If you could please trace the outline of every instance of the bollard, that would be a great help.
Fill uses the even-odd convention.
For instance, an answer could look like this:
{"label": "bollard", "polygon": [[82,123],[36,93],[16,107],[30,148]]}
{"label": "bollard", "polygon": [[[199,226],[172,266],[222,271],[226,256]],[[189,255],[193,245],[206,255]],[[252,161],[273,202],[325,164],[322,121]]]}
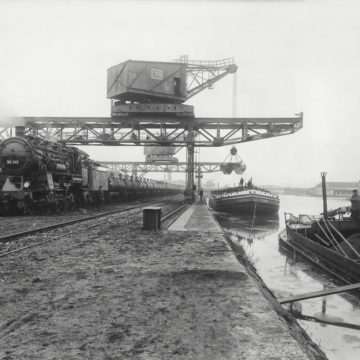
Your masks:
{"label": "bollard", "polygon": [[154,230],[156,231],[160,229],[161,225],[161,207],[148,207],[143,209],[143,229],[146,230]]}

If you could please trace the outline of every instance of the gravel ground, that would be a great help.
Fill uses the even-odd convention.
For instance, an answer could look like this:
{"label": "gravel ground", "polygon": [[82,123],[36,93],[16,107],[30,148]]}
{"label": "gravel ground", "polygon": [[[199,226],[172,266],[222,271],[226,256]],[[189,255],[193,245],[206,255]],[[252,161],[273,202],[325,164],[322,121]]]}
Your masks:
{"label": "gravel ground", "polygon": [[0,271],[1,290],[0,295],[0,355],[3,360],[18,359],[201,359],[267,359],[296,360],[317,358],[305,354],[303,348],[291,337],[287,326],[260,293],[254,281],[237,261],[221,234],[211,235],[198,232],[170,232],[164,229],[158,233],[143,231],[140,221],[129,224],[114,222],[50,244],[2,260]]}
{"label": "gravel ground", "polygon": [[[87,206],[89,207],[71,210],[57,214],[46,215],[46,214],[11,216],[0,216],[0,233],[2,236],[16,232],[24,231],[30,229],[59,223],[72,220],[79,219],[92,215],[95,215],[99,213],[95,206]],[[144,203],[159,201],[169,199],[169,196],[159,196],[161,197],[149,198],[142,201],[141,200],[124,203],[115,203],[103,205],[100,211],[110,211],[125,208],[129,206],[135,206]],[[175,198],[179,200],[184,197],[180,195],[178,196],[171,196],[172,199]]]}

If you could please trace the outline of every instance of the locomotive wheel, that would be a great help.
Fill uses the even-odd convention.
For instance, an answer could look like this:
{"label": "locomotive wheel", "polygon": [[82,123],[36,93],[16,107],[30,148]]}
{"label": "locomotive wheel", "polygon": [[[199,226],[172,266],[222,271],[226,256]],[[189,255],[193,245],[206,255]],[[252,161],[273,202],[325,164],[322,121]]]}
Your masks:
{"label": "locomotive wheel", "polygon": [[24,208],[24,215],[33,215],[34,213],[32,201],[25,201]]}
{"label": "locomotive wheel", "polygon": [[53,209],[56,214],[60,213],[63,207],[61,201],[55,201],[55,203],[53,205]]}
{"label": "locomotive wheel", "polygon": [[67,196],[69,197],[65,198],[63,203],[64,211],[71,210],[75,208],[75,202],[73,197],[71,196]]}
{"label": "locomotive wheel", "polygon": [[31,206],[27,208],[25,213],[25,211],[24,210],[24,215],[33,215],[34,214],[34,210],[33,210],[32,206]]}
{"label": "locomotive wheel", "polygon": [[86,195],[86,205],[92,205],[93,204],[92,197],[90,195]]}
{"label": "locomotive wheel", "polygon": [[70,210],[72,208],[72,204],[70,200],[68,199],[66,199],[64,200],[64,204],[63,208],[64,206],[64,211]]}
{"label": "locomotive wheel", "polygon": [[73,208],[78,208],[82,207],[84,203],[84,199],[83,199],[82,195],[75,194],[73,198]]}
{"label": "locomotive wheel", "polygon": [[45,211],[47,215],[51,215],[53,211],[53,205],[51,204],[47,204],[46,209]]}

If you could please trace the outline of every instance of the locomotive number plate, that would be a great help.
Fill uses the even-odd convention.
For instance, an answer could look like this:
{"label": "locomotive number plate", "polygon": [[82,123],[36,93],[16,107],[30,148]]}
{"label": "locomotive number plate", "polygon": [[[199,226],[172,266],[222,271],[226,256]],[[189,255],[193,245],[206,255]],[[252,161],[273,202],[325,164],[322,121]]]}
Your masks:
{"label": "locomotive number plate", "polygon": [[19,160],[7,160],[7,162],[6,163],[10,165],[18,165],[19,164]]}

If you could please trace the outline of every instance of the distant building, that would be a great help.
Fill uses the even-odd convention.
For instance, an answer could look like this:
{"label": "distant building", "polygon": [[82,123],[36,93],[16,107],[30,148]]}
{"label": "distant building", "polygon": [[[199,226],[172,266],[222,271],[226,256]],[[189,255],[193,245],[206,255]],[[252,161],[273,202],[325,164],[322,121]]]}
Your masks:
{"label": "distant building", "polygon": [[278,186],[270,185],[261,185],[259,186],[275,193],[280,194],[290,195],[305,196],[313,195],[313,189],[311,188],[287,187]]}
{"label": "distant building", "polygon": [[303,188],[293,187],[295,188],[289,187],[285,187],[283,193],[289,195],[306,196],[312,195],[313,194],[312,189],[307,188]]}
{"label": "distant building", "polygon": [[[353,189],[359,189],[360,182],[326,182],[326,188],[327,196],[340,197],[351,197]],[[318,183],[313,189],[313,194],[316,196],[322,196],[322,183]]]}

